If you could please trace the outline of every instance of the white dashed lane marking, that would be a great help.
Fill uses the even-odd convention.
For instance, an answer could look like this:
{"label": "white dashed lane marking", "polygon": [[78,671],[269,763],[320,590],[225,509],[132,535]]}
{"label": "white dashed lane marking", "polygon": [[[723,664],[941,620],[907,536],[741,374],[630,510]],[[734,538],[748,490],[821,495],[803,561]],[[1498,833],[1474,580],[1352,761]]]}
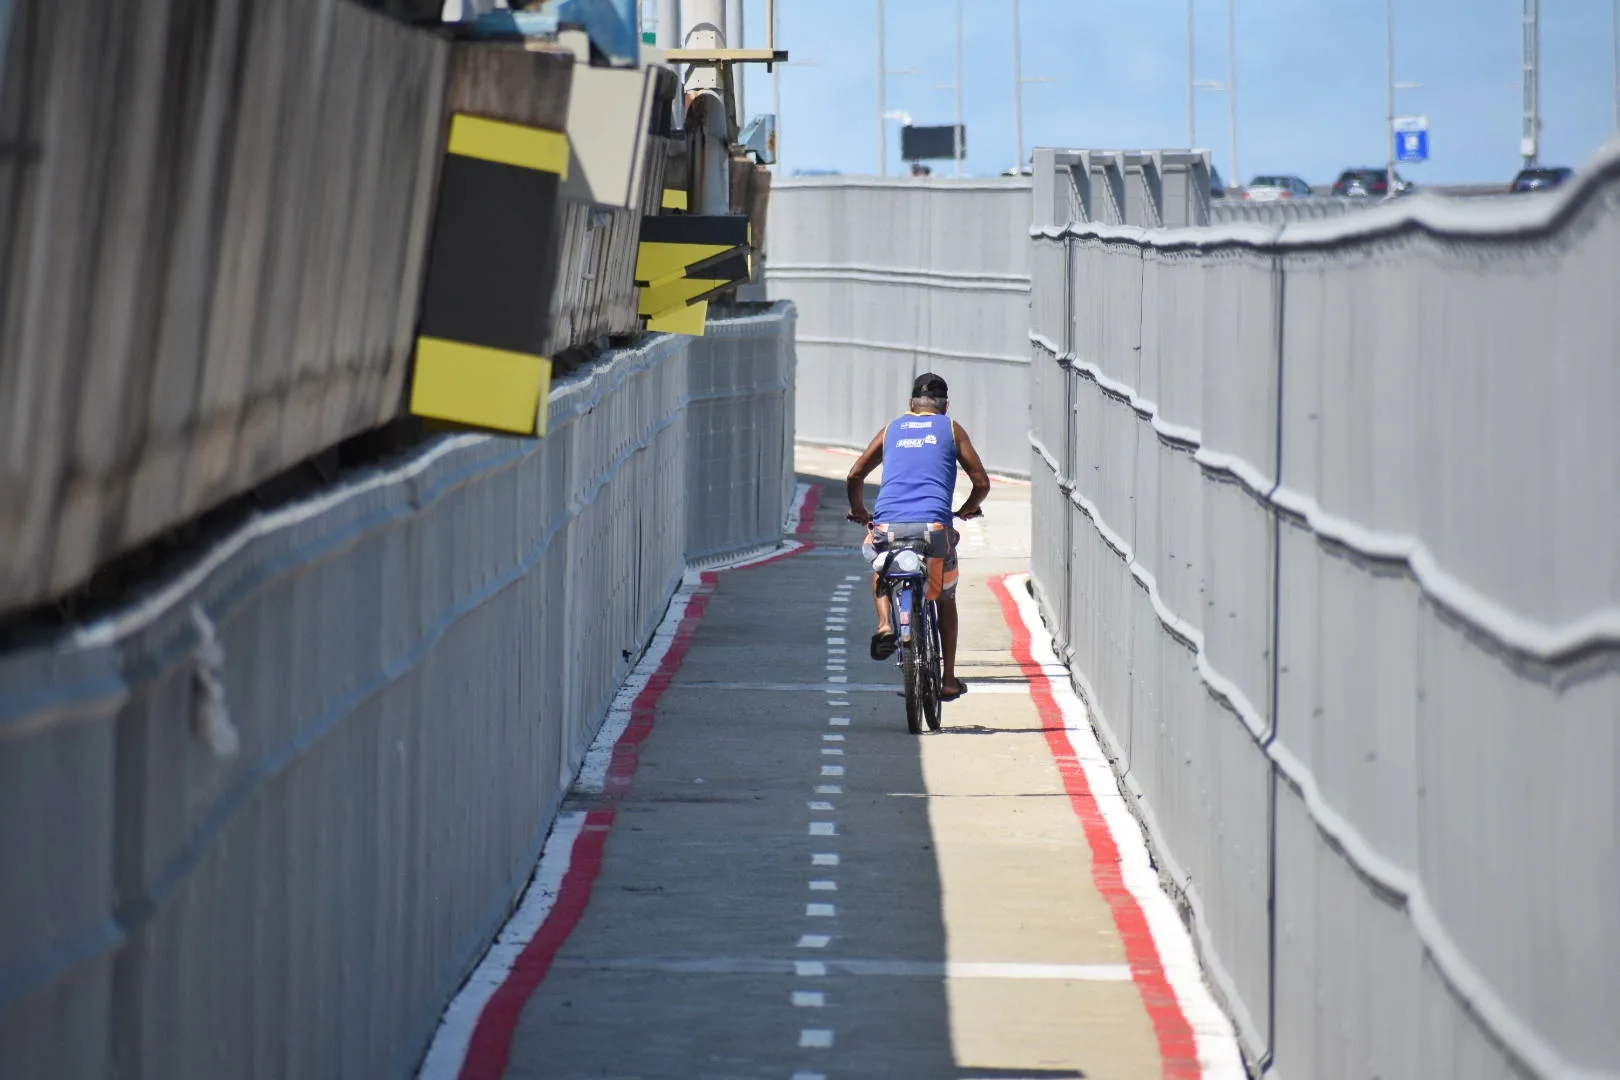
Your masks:
{"label": "white dashed lane marking", "polygon": [[824,903],[811,903],[806,905],[806,917],[819,918],[836,918],[836,905]]}
{"label": "white dashed lane marking", "polygon": [[791,998],[792,1004],[797,1007],[821,1008],[825,1006],[825,994],[817,991],[794,991]]}
{"label": "white dashed lane marking", "polygon": [[832,836],[836,835],[836,827],[835,823],[826,821],[814,821],[809,824],[809,835],[816,836]]}
{"label": "white dashed lane marking", "polygon": [[[795,974],[800,977],[821,977],[827,975],[827,968],[825,963],[820,961],[794,961]],[[823,938],[823,944],[829,939]]]}
{"label": "white dashed lane marking", "polygon": [[835,881],[821,879],[823,880],[812,880],[809,884],[809,888],[813,891],[837,891],[837,886]]}
{"label": "white dashed lane marking", "polygon": [[835,867],[840,865],[840,856],[835,853],[817,853],[812,855],[812,865],[819,866],[833,866]]}
{"label": "white dashed lane marking", "polygon": [[804,1048],[830,1048],[834,1041],[834,1033],[828,1029],[803,1029],[800,1033],[799,1047]]}
{"label": "white dashed lane marking", "polygon": [[[798,940],[797,947],[804,948],[824,948],[829,944],[831,939],[829,935],[813,934],[803,934]],[[796,968],[795,974],[802,975],[808,974],[804,971]]]}
{"label": "white dashed lane marking", "polygon": [[826,776],[844,776],[844,767],[835,765],[823,765],[821,769],[821,775]]}

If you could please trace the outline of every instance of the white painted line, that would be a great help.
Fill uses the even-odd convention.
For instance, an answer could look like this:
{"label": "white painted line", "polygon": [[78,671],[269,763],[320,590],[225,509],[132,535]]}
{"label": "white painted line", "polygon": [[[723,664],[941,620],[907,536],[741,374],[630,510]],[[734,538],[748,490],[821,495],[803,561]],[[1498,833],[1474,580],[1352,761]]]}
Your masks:
{"label": "white painted line", "polygon": [[847,727],[850,723],[850,718],[846,717],[833,717],[829,719],[830,726]]}
{"label": "white painted line", "polygon": [[809,822],[809,827],[808,834],[814,836],[832,836],[837,835],[836,830],[836,826],[834,822],[819,821]]}
{"label": "white painted line", "polygon": [[841,742],[845,741],[845,735],[834,733],[829,733],[822,736],[823,741],[832,742]]}
{"label": "white painted line", "polygon": [[848,606],[830,606],[828,609],[829,612],[840,614],[848,614]]}
{"label": "white painted line", "polygon": [[863,580],[863,575],[846,575],[844,580],[852,582],[857,582]]}
{"label": "white painted line", "polygon": [[[572,970],[657,972],[687,975],[761,975],[784,974],[790,970],[799,975],[832,975],[871,978],[980,979],[1019,981],[1050,981],[1128,983],[1134,979],[1129,964],[1087,964],[992,962],[952,962],[882,959],[833,958],[823,961],[796,961],[759,957],[722,956],[675,959],[626,956],[609,960],[571,960],[559,957],[555,965]],[[832,941],[831,935],[805,934],[798,939],[797,948],[823,949]]]}
{"label": "white painted line", "polygon": [[840,748],[831,748],[825,747],[821,749],[821,754],[827,756],[844,756],[844,750]]}
{"label": "white painted line", "polygon": [[825,811],[830,812],[836,809],[832,803],[824,801],[812,801],[807,804],[810,811]]}
{"label": "white painted line", "polygon": [[791,1002],[796,1007],[822,1008],[825,1004],[825,994],[821,992],[793,991],[791,997]]}
{"label": "white painted line", "polygon": [[834,1033],[828,1029],[804,1029],[800,1031],[799,1047],[804,1048],[830,1048],[834,1041]]}
{"label": "white painted line", "polygon": [[[825,948],[830,942],[830,936],[818,934],[805,934],[800,937],[797,943],[798,948]],[[798,970],[798,974],[807,974],[802,970]],[[815,974],[825,974],[823,965],[823,970]],[[798,962],[801,967],[803,962]]]}
{"label": "white painted line", "polygon": [[418,1075],[418,1080],[454,1080],[460,1074],[475,1025],[492,995],[507,980],[514,962],[552,910],[571,861],[573,846],[583,827],[587,815],[580,810],[558,813],[534,875],[516,911],[502,928],[494,943],[445,1011]]}
{"label": "white painted line", "polygon": [[848,681],[848,676],[829,676],[827,681],[831,683],[844,683]]}
{"label": "white painted line", "polygon": [[836,636],[829,636],[826,640],[828,645],[844,645],[847,643],[845,638]]}
{"label": "white painted line", "polygon": [[815,789],[815,793],[820,794],[842,794],[843,790],[841,785],[818,785]]}
{"label": "white painted line", "polygon": [[827,918],[836,917],[836,908],[835,904],[817,903],[808,903],[805,910],[806,917]]}
{"label": "white painted line", "polygon": [[830,646],[826,650],[830,655],[843,656],[847,654],[847,650],[844,647]]}
{"label": "white painted line", "polygon": [[822,765],[821,770],[821,776],[844,776],[844,767],[835,765]]}
{"label": "white painted line", "polygon": [[840,856],[836,853],[816,853],[812,855],[812,864],[818,866],[826,866],[835,867],[840,865]]}
{"label": "white painted line", "polygon": [[790,509],[784,521],[784,533],[792,535],[797,533],[802,520],[803,513],[811,488],[811,484],[797,484],[793,501]]}
{"label": "white painted line", "polygon": [[823,879],[819,879],[810,881],[809,888],[813,891],[837,891],[837,886],[835,881]]}
{"label": "white painted line", "polygon": [[827,1080],[826,1074],[817,1072],[807,1072],[802,1071],[793,1073],[790,1080]]}
{"label": "white painted line", "polygon": [[1058,660],[1035,603],[1026,586],[1027,574],[1006,578],[1006,585],[1031,636],[1031,658],[1039,665],[1064,716],[1065,733],[1118,849],[1122,880],[1143,910],[1167,979],[1194,1035],[1205,1080],[1240,1080],[1247,1076],[1230,1019],[1216,1004],[1204,980],[1193,943],[1168,895],[1162,889],[1138,823],[1119,795],[1119,783],[1099,743],[1084,702],[1074,693],[1066,669]]}

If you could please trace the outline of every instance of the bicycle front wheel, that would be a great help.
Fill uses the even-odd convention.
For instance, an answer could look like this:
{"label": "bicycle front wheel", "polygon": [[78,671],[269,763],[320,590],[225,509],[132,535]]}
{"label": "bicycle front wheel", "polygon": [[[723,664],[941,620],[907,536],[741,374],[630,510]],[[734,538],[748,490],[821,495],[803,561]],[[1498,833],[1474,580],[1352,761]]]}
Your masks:
{"label": "bicycle front wheel", "polygon": [[937,620],[937,608],[934,602],[926,601],[922,605],[926,621],[920,637],[923,644],[920,680],[923,718],[929,731],[939,732],[942,722],[942,659]]}

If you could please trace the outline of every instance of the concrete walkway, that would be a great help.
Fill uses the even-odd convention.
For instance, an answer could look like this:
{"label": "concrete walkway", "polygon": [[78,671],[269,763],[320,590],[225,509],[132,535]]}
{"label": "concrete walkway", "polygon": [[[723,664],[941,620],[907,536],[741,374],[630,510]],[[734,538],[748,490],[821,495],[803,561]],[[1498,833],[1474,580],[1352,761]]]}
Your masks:
{"label": "concrete walkway", "polygon": [[[971,692],[946,708],[942,734],[909,736],[895,667],[866,657],[872,616],[857,527],[842,521],[845,454],[801,448],[800,479],[819,483],[821,510],[805,536],[815,546],[786,559],[710,575],[694,596],[661,671],[648,685],[600,794],[574,793],[541,871],[550,905],[531,944],[509,943],[516,960],[479,1003],[472,1047],[447,1075],[551,1078],[1121,1078],[1200,1075],[1189,1031],[1154,968],[1157,959],[1105,881],[1118,860],[1059,753],[1015,645],[1010,602],[990,582],[1028,569],[1028,487],[998,483],[983,520],[963,527],[961,672]],[[1098,836],[1110,850],[1094,869]]]}

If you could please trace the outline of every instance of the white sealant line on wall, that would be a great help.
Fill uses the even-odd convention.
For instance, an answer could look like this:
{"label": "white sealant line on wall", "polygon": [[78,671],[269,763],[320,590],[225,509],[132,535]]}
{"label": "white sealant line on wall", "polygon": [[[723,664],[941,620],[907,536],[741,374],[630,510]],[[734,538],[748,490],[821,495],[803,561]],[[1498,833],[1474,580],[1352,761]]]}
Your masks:
{"label": "white sealant line on wall", "polygon": [[1247,1076],[1232,1024],[1209,992],[1190,937],[1168,895],[1163,890],[1139,828],[1119,793],[1119,783],[1095,735],[1086,708],[1069,683],[1067,668],[1058,661],[1036,606],[1026,587],[1027,575],[1007,578],[1007,587],[1031,636],[1031,652],[1063,713],[1066,736],[1082,768],[1097,805],[1118,848],[1122,879],[1140,906],[1147,921],[1166,976],[1195,1037],[1203,1073],[1207,1080],[1244,1080]]}
{"label": "white sealant line on wall", "polygon": [[[1239,456],[1203,447],[1201,430],[1167,422],[1160,416],[1157,403],[1137,396],[1135,388],[1106,376],[1095,364],[1062,353],[1048,337],[1032,329],[1029,340],[1056,358],[1062,358],[1085,372],[1104,389],[1124,399],[1160,433],[1173,440],[1198,447],[1193,457],[1203,466],[1232,474],[1258,498],[1304,520],[1314,535],[1343,545],[1370,558],[1404,562],[1422,590],[1437,602],[1516,651],[1545,662],[1589,647],[1620,645],[1620,608],[1599,609],[1562,625],[1551,625],[1517,613],[1447,570],[1419,537],[1373,530],[1323,509],[1314,497],[1282,485]],[[1056,475],[1062,476],[1061,467],[1043,447],[1036,446]]]}
{"label": "white sealant line on wall", "polygon": [[558,814],[544,847],[538,867],[515,913],[510,917],[470,977],[447,1008],[417,1076],[418,1080],[454,1080],[460,1073],[475,1026],[487,1002],[507,978],[514,962],[551,912],[571,861],[573,847],[587,818],[583,811],[566,811]]}

